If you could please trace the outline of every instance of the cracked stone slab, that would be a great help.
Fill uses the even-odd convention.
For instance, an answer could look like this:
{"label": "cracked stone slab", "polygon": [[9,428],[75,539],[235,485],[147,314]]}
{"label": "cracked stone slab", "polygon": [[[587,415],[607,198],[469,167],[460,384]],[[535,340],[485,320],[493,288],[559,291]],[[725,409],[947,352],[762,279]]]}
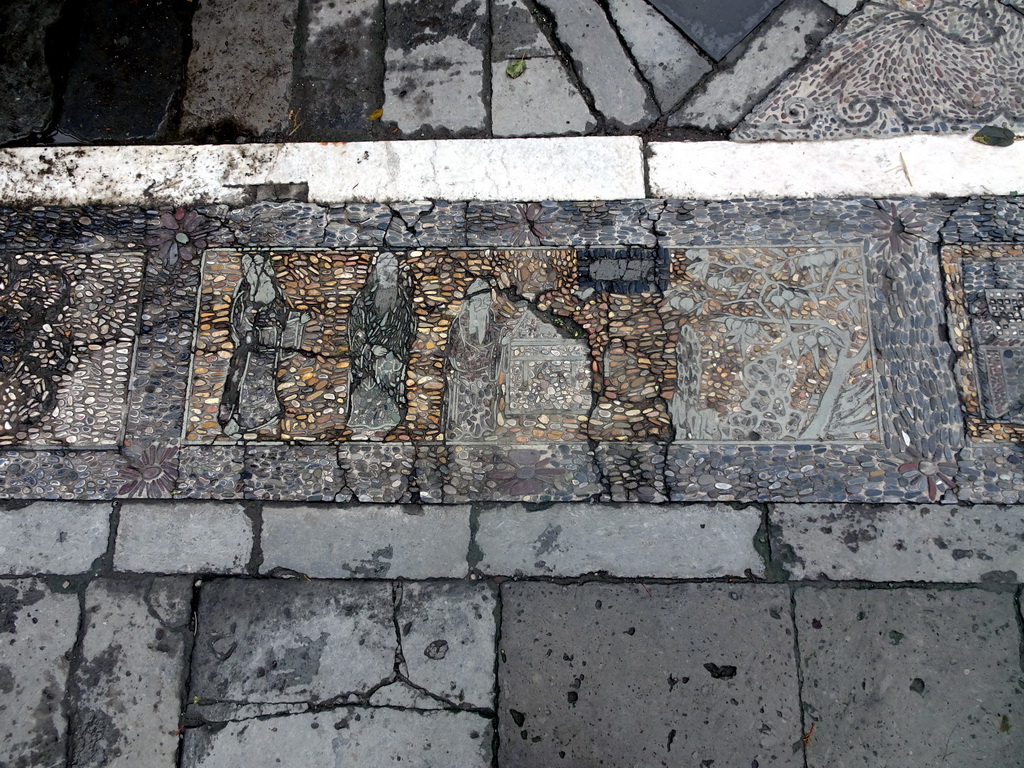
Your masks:
{"label": "cracked stone slab", "polygon": [[525,61],[526,68],[522,75],[513,79],[506,74],[506,67],[516,59],[493,62],[492,67],[492,133],[497,137],[558,135],[586,133],[596,127],[596,123],[585,101],[569,77],[560,60],[553,56],[531,58]]}
{"label": "cracked stone slab", "polygon": [[487,117],[484,96],[487,5],[470,0],[385,0],[386,37],[383,120],[394,123],[402,133],[411,134],[423,131],[459,134],[480,132],[485,129]]}
{"label": "cracked stone slab", "polygon": [[72,57],[61,112],[60,131],[84,141],[119,141],[157,137],[165,132],[169,110],[180,87],[186,60],[184,38],[189,19],[178,0],[154,0],[126,3],[121,0],[94,0],[84,4],[77,49]]}
{"label": "cracked stone slab", "polygon": [[555,33],[564,47],[568,49],[580,78],[593,97],[595,108],[614,126],[624,128],[644,128],[659,116],[658,109],[647,92],[638,73],[623,48],[603,9],[592,0],[543,0],[540,4],[552,14],[556,23]]}
{"label": "cracked stone slab", "polygon": [[676,585],[590,584],[567,586],[546,583],[510,582],[502,585],[503,612],[499,680],[500,764],[542,766],[592,766],[602,760],[611,765],[658,765],[803,766],[803,755],[793,753],[792,745],[802,737],[788,589],[773,585],[680,584]]}
{"label": "cracked stone slab", "polygon": [[195,503],[125,502],[122,507],[114,555],[114,570],[153,573],[244,573],[253,548],[253,525],[241,505],[221,502]]}
{"label": "cracked stone slab", "polygon": [[755,507],[735,508],[724,504],[660,505],[561,504],[533,512],[518,503],[499,508],[481,511],[475,541],[482,557],[476,567],[481,573],[521,576],[573,576],[601,572],[620,577],[711,578],[742,574],[748,570],[759,576],[764,575],[764,561],[753,545],[761,523],[761,512]]}
{"label": "cracked stone slab", "polygon": [[186,134],[219,136],[233,142],[238,135],[272,138],[284,135],[292,128],[289,117],[298,5],[290,0],[206,0],[197,8],[192,25],[192,49],[189,59],[181,125],[181,131]]}
{"label": "cracked stone slab", "polygon": [[43,582],[32,579],[0,582],[0,738],[0,764],[14,768],[30,768],[64,764],[66,749],[66,710],[64,704],[71,652],[74,645],[79,623],[79,600],[76,594],[52,592]]}
{"label": "cracked stone slab", "polygon": [[354,707],[343,707],[326,712],[233,723],[218,729],[190,729],[186,731],[182,768],[216,768],[233,765],[255,768],[277,768],[282,765],[301,766],[352,765],[362,768],[383,768],[398,764],[412,768],[436,768],[440,766],[458,766],[462,768],[489,768],[492,764],[492,728],[489,720],[473,713],[443,711],[423,712]]}
{"label": "cracked stone slab", "polygon": [[469,549],[469,506],[398,505],[379,506],[300,506],[266,505],[263,514],[261,574],[283,569],[321,578],[461,578],[468,574],[467,554]]}
{"label": "cracked stone slab", "polygon": [[788,70],[800,61],[831,31],[837,19],[836,13],[817,0],[791,0],[774,19],[762,26],[740,52],[731,56],[728,65],[708,78],[688,99],[680,110],[669,116],[669,127],[693,126],[708,130],[731,129],[775,86]]}
{"label": "cracked stone slab", "polygon": [[50,502],[35,502],[22,508],[0,511],[0,572],[9,575],[37,573],[76,574],[89,570],[96,559],[106,552],[108,541],[111,505],[106,503]]}
{"label": "cracked stone slab", "polygon": [[778,554],[792,579],[814,579],[823,576],[832,580],[977,582],[990,580],[1020,582],[1024,577],[1024,507],[985,505],[957,507],[933,505],[775,504],[770,515],[772,551]]}
{"label": "cracked stone slab", "polygon": [[198,615],[198,629],[192,659],[190,698],[199,697],[198,703],[189,710],[208,720],[235,719],[242,705],[260,705],[262,714],[285,711],[292,705],[312,705],[348,697],[358,701],[394,674],[398,644],[394,621],[392,588],[387,584],[363,582],[311,582],[303,579],[250,581],[231,579],[212,581],[202,586]]}
{"label": "cracked stone slab", "polygon": [[651,3],[683,30],[699,45],[717,60],[721,60],[749,33],[768,16],[773,9],[780,4],[781,0],[651,0]]}
{"label": "cracked stone slab", "polygon": [[353,0],[341,3],[330,0],[314,0],[309,7],[301,67],[297,73],[293,100],[298,116],[299,127],[295,135],[300,140],[333,140],[363,136],[371,129],[370,115],[381,106],[377,83],[383,80],[384,32],[383,6],[376,0]]}
{"label": "cracked stone slab", "polygon": [[1024,730],[1021,726],[1024,691],[1020,654],[1020,633],[1012,594],[968,589],[963,591],[807,589],[796,589],[796,620],[800,641],[804,709],[808,723],[816,726],[807,756],[808,767],[900,765],[1015,766],[1024,752]]}
{"label": "cracked stone slab", "polygon": [[403,655],[409,680],[414,684],[456,705],[488,709],[494,709],[495,681],[494,675],[497,597],[495,588],[487,582],[411,583],[404,585],[396,619],[402,635]]}
{"label": "cracked stone slab", "polygon": [[625,40],[644,77],[650,83],[657,101],[662,111],[667,111],[680,101],[712,67],[693,45],[680,34],[675,27],[643,0],[609,0],[609,9],[615,24]]}
{"label": "cracked stone slab", "polygon": [[187,649],[191,639],[191,580],[185,576],[140,580],[96,580],[86,590],[82,661],[75,675],[75,705],[72,721],[72,761],[75,766],[174,768],[179,741],[177,734]]}
{"label": "cracked stone slab", "polygon": [[52,109],[53,85],[45,56],[45,37],[59,15],[64,0],[24,0],[20,2],[6,3],[0,11],[0,92],[5,96],[0,102],[0,144],[43,131],[50,119]]}

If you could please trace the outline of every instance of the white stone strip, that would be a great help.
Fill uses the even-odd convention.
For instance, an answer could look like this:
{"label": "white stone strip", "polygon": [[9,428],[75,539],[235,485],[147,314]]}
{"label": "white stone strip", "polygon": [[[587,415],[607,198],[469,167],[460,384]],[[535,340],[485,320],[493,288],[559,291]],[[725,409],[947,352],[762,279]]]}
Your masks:
{"label": "white stone strip", "polygon": [[197,202],[243,203],[253,184],[308,184],[309,202],[329,203],[431,199],[464,200],[609,200],[645,197],[642,143],[638,137],[575,138],[421,141],[312,144],[39,148],[0,150],[0,203],[67,205],[96,204],[185,204]]}
{"label": "white stone strip", "polygon": [[962,196],[980,194],[1004,195],[1024,190],[1024,141],[1007,148],[988,147],[971,140],[968,134],[936,136],[911,136],[888,139],[867,139],[821,142],[763,143],[752,144],[729,142],[677,143],[655,142],[649,146],[650,197],[691,199],[876,197],[887,196]]}

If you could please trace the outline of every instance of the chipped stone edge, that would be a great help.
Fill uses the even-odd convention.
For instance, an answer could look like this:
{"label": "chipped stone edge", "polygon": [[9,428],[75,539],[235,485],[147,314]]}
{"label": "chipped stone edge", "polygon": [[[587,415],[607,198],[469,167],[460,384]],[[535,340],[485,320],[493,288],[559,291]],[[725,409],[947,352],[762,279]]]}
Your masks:
{"label": "chipped stone edge", "polygon": [[20,148],[0,150],[0,203],[63,205],[106,204],[150,205],[213,202],[244,205],[262,185],[307,185],[309,202],[332,203],[429,199],[456,200],[614,200],[656,197],[700,199],[775,198],[1001,195],[1019,191],[1024,173],[1024,144],[998,149],[973,142],[966,133],[820,142],[656,142],[646,145],[636,136],[381,142],[166,146]]}

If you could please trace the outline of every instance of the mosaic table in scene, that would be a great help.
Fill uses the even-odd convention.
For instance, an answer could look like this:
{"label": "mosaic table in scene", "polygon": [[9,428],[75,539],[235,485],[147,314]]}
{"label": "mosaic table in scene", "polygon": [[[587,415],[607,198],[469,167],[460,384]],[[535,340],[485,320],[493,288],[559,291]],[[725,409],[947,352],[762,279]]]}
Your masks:
{"label": "mosaic table in scene", "polygon": [[1014,197],[949,200],[499,202],[420,202],[331,206],[281,201],[152,211],[111,207],[0,209],[0,279],[4,329],[1,433],[4,498],[234,498],[439,503],[478,501],[1017,501],[1024,491],[1018,443],[1024,424],[1020,326],[1024,328],[1024,213]]}

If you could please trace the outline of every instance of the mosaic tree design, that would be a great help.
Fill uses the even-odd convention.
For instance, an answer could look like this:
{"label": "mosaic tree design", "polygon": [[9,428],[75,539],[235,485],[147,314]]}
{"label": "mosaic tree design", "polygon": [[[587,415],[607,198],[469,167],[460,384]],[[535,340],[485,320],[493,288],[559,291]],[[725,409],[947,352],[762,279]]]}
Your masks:
{"label": "mosaic tree design", "polygon": [[874,381],[870,363],[861,256],[851,248],[826,247],[809,249],[745,248],[690,250],[685,253],[686,263],[678,267],[681,276],[667,295],[667,305],[685,317],[676,345],[676,393],[671,406],[677,440],[750,441],[869,439],[877,432]]}

